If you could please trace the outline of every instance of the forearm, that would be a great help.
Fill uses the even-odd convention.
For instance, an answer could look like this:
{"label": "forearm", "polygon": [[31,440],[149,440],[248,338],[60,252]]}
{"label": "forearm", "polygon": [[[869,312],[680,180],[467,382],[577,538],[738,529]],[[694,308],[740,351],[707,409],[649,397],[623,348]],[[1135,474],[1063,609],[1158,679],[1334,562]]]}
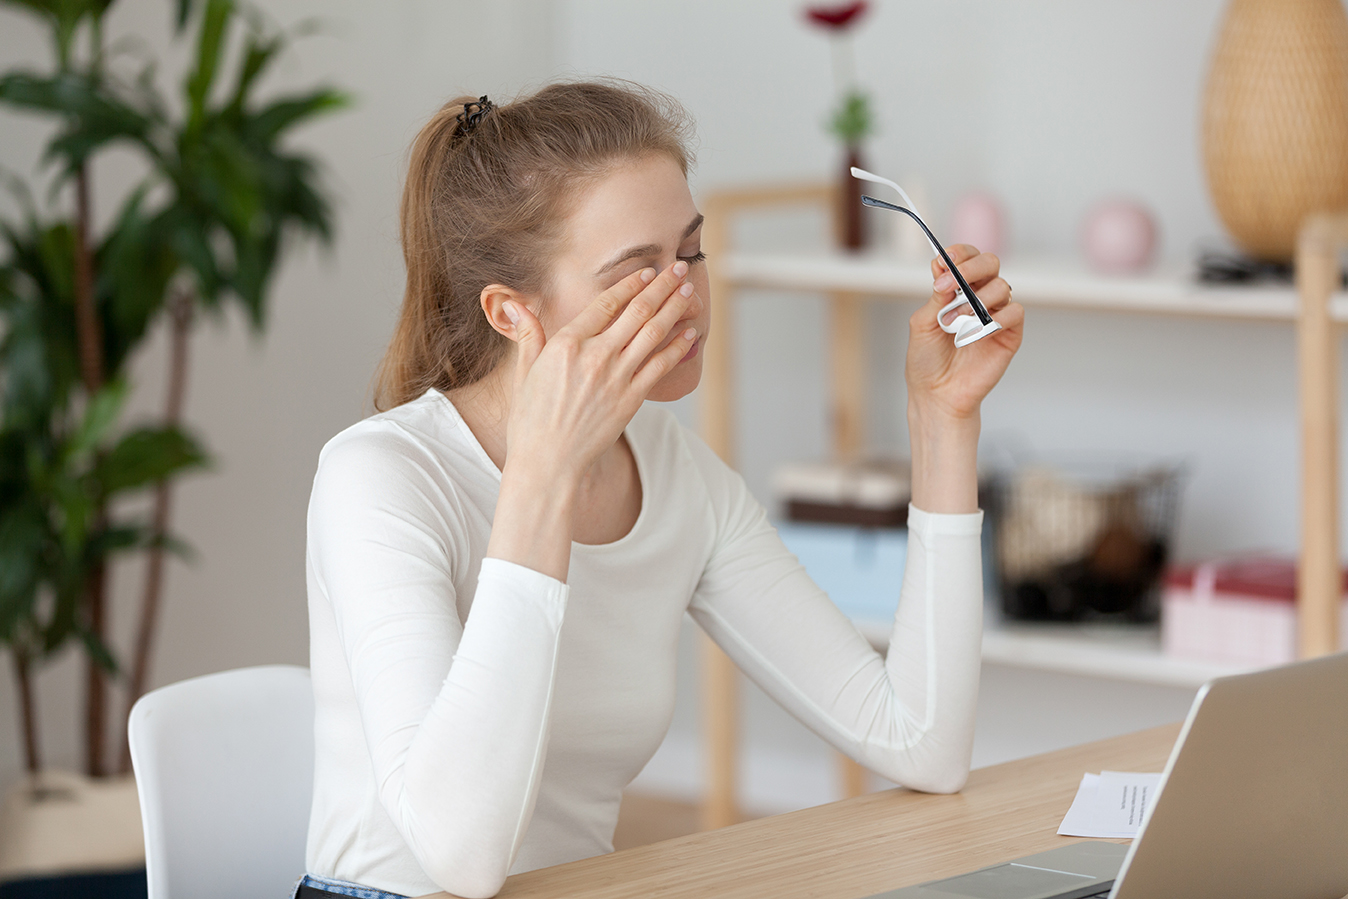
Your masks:
{"label": "forearm", "polygon": [[501,888],[531,819],[545,759],[559,642],[568,589],[544,577],[484,560],[472,611],[438,695],[408,743],[400,733],[390,739],[377,767],[383,804],[426,873],[442,888],[463,896],[492,896]]}
{"label": "forearm", "polygon": [[908,418],[912,459],[912,502],[918,509],[933,513],[970,513],[978,510],[977,472],[977,447],[981,421],[977,410],[970,416],[956,416],[919,399],[911,398],[908,405]]}
{"label": "forearm", "polygon": [[502,475],[501,486],[486,554],[490,558],[511,562],[564,582],[568,575],[572,535],[572,517],[577,489],[573,479],[549,472],[520,460],[508,460]]}

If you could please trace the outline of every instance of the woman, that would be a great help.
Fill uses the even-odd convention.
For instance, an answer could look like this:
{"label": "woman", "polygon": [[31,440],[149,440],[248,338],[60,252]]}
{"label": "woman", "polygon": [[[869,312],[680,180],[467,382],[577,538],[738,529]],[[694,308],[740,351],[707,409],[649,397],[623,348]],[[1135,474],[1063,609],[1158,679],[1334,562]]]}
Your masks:
{"label": "woman", "polygon": [[466,897],[494,896],[508,874],[609,851],[622,791],[660,745],[673,712],[677,632],[687,611],[766,692],[841,751],[892,780],[923,791],[958,791],[967,776],[979,666],[981,580],[975,462],[979,405],[1019,345],[1021,316],[992,256],[956,246],[953,257],[1005,330],[957,353],[934,317],[956,288],[950,275],[937,269],[933,298],[912,319],[907,369],[914,480],[908,564],[888,659],[874,652],[788,553],[740,478],[666,411],[642,402],[677,400],[697,385],[712,302],[700,242],[702,220],[688,191],[685,118],[669,99],[626,84],[557,84],[506,106],[460,98],[442,108],[415,141],[402,206],[402,233],[409,280],[400,319],[380,375],[380,413],[333,438],[321,455],[309,512],[308,573],[317,754],[305,895],[417,895],[441,889]]}

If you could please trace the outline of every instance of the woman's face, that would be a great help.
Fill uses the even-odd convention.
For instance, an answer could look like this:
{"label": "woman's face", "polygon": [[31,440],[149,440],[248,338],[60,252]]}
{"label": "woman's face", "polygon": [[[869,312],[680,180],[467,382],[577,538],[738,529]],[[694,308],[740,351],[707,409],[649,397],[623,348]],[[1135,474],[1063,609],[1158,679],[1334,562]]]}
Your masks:
{"label": "woman's face", "polygon": [[693,202],[686,179],[677,162],[663,154],[654,154],[620,164],[586,189],[566,225],[568,237],[559,254],[553,273],[553,289],[543,305],[541,323],[549,338],[603,292],[627,276],[648,266],[661,271],[681,258],[690,265],[686,280],[696,289],[683,318],[671,330],[659,348],[666,346],[692,325],[699,337],[687,356],[650,391],[649,400],[670,401],[685,396],[698,385],[710,315],[707,271],[701,255],[702,218]]}

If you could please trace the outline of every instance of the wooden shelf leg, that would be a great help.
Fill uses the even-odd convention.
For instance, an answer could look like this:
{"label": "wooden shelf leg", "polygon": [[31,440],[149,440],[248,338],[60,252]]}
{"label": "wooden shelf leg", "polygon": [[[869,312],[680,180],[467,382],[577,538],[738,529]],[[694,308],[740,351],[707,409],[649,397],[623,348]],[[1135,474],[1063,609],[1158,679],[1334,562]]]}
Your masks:
{"label": "wooden shelf leg", "polygon": [[[713,202],[708,204],[703,243],[712,261],[709,272],[710,332],[703,344],[702,378],[699,393],[700,428],[705,440],[727,465],[734,465],[733,416],[733,289],[719,275],[714,261],[722,257],[728,246],[727,226],[731,210]],[[738,714],[738,672],[733,662],[704,634],[702,642],[702,697],[707,780],[702,812],[702,828],[708,831],[737,823],[740,817],[737,802]]]}
{"label": "wooden shelf leg", "polygon": [[[838,460],[858,459],[865,450],[866,376],[867,361],[865,337],[865,302],[863,297],[854,293],[838,292],[829,295],[831,326],[831,400],[833,420],[833,453]],[[863,795],[867,790],[867,771],[847,756],[837,753],[836,757],[844,798]]]}
{"label": "wooden shelf leg", "polygon": [[865,768],[845,755],[837,754],[843,798],[852,798],[864,795],[868,792],[869,781],[868,772]]}
{"label": "wooden shelf leg", "polygon": [[866,379],[865,302],[860,295],[847,292],[837,292],[829,294],[831,327],[831,408],[833,419],[833,448],[835,456],[843,461],[861,456],[865,446]]}
{"label": "wooden shelf leg", "polygon": [[1328,219],[1312,220],[1303,231],[1298,244],[1296,274],[1299,303],[1297,329],[1297,347],[1302,430],[1301,536],[1298,599],[1299,648],[1301,657],[1308,658],[1335,651],[1338,642],[1340,610],[1343,592],[1339,553],[1338,404],[1337,387],[1339,375],[1338,350],[1339,331],[1329,314],[1329,300],[1339,278],[1338,248],[1340,241]]}
{"label": "wooden shelf leg", "polygon": [[738,823],[740,819],[736,798],[736,775],[738,752],[738,671],[734,664],[711,639],[703,636],[703,698],[705,735],[709,751],[707,761],[707,791],[702,812],[702,826],[704,830],[716,829]]}

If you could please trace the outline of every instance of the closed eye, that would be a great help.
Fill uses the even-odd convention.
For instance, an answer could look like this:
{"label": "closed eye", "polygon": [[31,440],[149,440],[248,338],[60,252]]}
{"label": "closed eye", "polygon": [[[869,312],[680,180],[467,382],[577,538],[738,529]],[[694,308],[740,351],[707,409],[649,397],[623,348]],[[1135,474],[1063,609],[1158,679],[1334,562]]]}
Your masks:
{"label": "closed eye", "polygon": [[695,254],[690,256],[679,256],[678,258],[691,266],[704,262],[707,258],[705,252],[700,251]]}

